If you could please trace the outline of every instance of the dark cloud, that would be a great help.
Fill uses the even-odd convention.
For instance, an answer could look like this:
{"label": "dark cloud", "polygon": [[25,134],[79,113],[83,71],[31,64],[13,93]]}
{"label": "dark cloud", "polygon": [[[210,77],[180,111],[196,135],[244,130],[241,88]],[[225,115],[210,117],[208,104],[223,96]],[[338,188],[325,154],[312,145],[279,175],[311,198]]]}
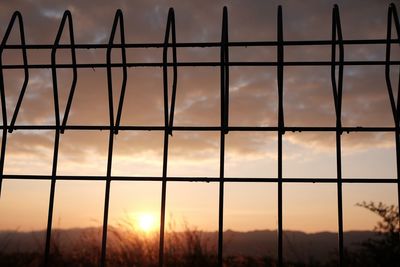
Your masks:
{"label": "dark cloud", "polygon": [[[284,38],[292,40],[331,39],[331,11],[335,1],[133,1],[3,1],[0,5],[0,36],[2,36],[13,11],[18,9],[23,13],[28,43],[53,43],[62,13],[67,9],[71,10],[74,21],[76,43],[104,43],[108,41],[115,10],[121,8],[124,14],[127,42],[163,42],[168,7],[175,7],[178,42],[203,41],[218,41],[220,37],[223,4],[228,6],[230,40],[276,40],[276,9],[278,4],[283,4],[284,20]],[[335,126],[335,117],[329,67],[286,67],[285,72],[285,123],[291,126]],[[277,125],[277,102],[276,69],[271,67],[236,67],[231,69],[230,90],[230,125],[255,126],[261,125],[272,126]],[[384,77],[384,67],[345,67],[343,102],[343,124],[347,126],[391,126],[392,120]],[[175,121],[176,125],[219,125],[220,110],[219,68],[180,68],[178,75],[178,86]],[[128,85],[121,124],[130,125],[163,125],[162,72],[160,68],[131,68],[128,73]],[[107,77],[104,69],[87,69],[78,71],[78,82],[69,122],[71,124],[108,124],[107,89]],[[370,38],[384,38],[386,33],[386,15],[389,1],[336,1],[340,5],[344,39]],[[31,70],[28,88],[17,123],[54,124],[51,70]],[[107,140],[103,134],[79,135],[66,133],[61,139],[65,153],[71,155],[71,160],[80,161],[93,152],[106,152]],[[126,134],[124,138],[116,137],[120,143],[119,152],[123,155],[158,154],[162,145],[162,139],[143,134]],[[187,150],[198,151],[197,158],[207,158],[207,153],[218,151],[220,144],[208,141],[207,136],[192,135],[188,138],[178,134],[171,139],[176,140],[174,153],[182,158],[191,159]],[[330,47],[290,47],[285,50],[286,60],[330,60]],[[233,151],[239,155],[253,155],[266,156],[258,148],[273,141],[265,140],[252,133],[246,138],[235,138]],[[351,60],[383,60],[385,46],[345,46],[345,58]],[[231,60],[276,60],[276,48],[231,48]],[[15,153],[35,153],[38,147],[51,148],[52,132],[30,136],[21,135],[21,145],[14,147]],[[3,71],[6,75],[6,85],[8,116],[12,114],[23,78],[23,71]],[[178,61],[219,61],[219,49],[188,49],[178,49]],[[127,60],[143,62],[160,62],[163,56],[160,49],[130,49]],[[316,133],[301,138],[296,135],[288,137],[291,142],[319,149],[330,146],[332,140]],[[374,146],[387,146],[393,137],[381,134],[366,138],[353,138],[349,144],[358,149],[371,145],[368,138],[375,139]],[[71,72],[59,70],[58,75],[61,110],[64,110],[71,79]],[[79,63],[105,62],[106,50],[77,52]],[[29,54],[29,62],[50,63],[50,51],[36,51]],[[114,102],[117,107],[122,72],[116,69],[113,73]],[[6,51],[3,57],[4,63],[21,62],[20,53]],[[58,51],[57,62],[70,62],[70,52]],[[121,53],[116,49],[113,53],[113,59],[119,62]],[[13,33],[11,42],[18,43],[17,35]],[[69,42],[65,35],[62,41]]]}

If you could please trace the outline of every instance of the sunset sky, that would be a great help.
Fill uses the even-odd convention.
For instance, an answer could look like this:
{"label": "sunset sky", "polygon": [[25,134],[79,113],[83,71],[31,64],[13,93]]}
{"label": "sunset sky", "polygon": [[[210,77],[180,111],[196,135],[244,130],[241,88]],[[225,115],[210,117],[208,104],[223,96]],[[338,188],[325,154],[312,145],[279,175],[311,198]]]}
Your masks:
{"label": "sunset sky", "polygon": [[[278,3],[283,5],[284,40],[331,40],[331,15],[334,2],[339,4],[344,39],[386,39],[386,24],[389,1],[368,0],[350,1],[125,1],[21,1],[2,0],[0,4],[0,35],[1,39],[14,10],[19,10],[23,14],[27,44],[53,44],[64,10],[72,12],[76,43],[107,43],[116,9],[121,8],[124,14],[126,43],[163,42],[169,6],[175,8],[177,42],[220,42],[223,5],[228,7],[230,41],[276,41],[276,16]],[[306,67],[285,67],[284,78],[285,126],[336,126],[329,67]],[[230,126],[277,126],[278,95],[275,67],[230,67]],[[393,126],[383,66],[345,66],[344,71],[342,121],[344,126]],[[220,126],[220,73],[218,67],[180,67],[178,71],[177,99],[174,126]],[[337,231],[337,184],[288,183],[283,185],[283,228],[311,232]],[[224,228],[242,231],[277,228],[277,183],[225,183]],[[392,133],[344,133],[342,137],[343,178],[396,178],[395,140]],[[10,180],[4,179],[0,202],[0,230],[37,230],[46,228],[50,181],[38,180]],[[283,138],[283,177],[336,178],[335,133],[296,133],[286,132]],[[178,229],[188,226],[209,231],[218,230],[218,183],[182,182],[167,182],[167,224],[176,223]],[[225,177],[277,177],[277,134],[273,132],[230,132],[226,137]],[[53,225],[54,229],[102,225],[105,181],[57,181]],[[219,177],[219,132],[174,132],[170,140],[168,176]],[[162,176],[163,131],[121,131],[115,138],[112,175],[127,176]],[[162,68],[129,68],[121,125],[163,125],[163,83]],[[67,131],[61,136],[58,175],[106,175],[108,131]],[[54,131],[20,131],[8,134],[4,174],[51,174]],[[78,80],[68,125],[108,125],[107,77],[105,68],[78,69]],[[137,221],[141,214],[152,214],[159,222],[161,182],[138,182],[116,181],[111,183],[110,224],[116,225],[124,220]],[[343,184],[344,230],[372,229],[379,218],[355,204],[366,200],[397,205],[397,184]],[[31,69],[29,82],[16,125],[54,125],[52,78],[50,69]],[[331,46],[295,47],[285,47],[285,61],[330,61]],[[276,61],[276,47],[249,47],[229,49],[231,61]],[[345,60],[385,60],[385,45],[345,45]],[[4,70],[8,117],[12,116],[23,80],[23,70]],[[178,61],[219,61],[219,48],[177,48]],[[127,49],[127,62],[162,62],[162,49]],[[78,63],[106,63],[106,49],[88,50],[79,49],[76,54]],[[58,70],[60,110],[64,111],[72,76],[71,70]],[[50,64],[50,50],[28,51],[29,64]],[[3,52],[3,64],[17,64],[22,62],[21,52],[17,50]],[[113,74],[115,108],[119,99],[122,70],[116,69]],[[70,63],[70,52],[59,50],[56,62]],[[397,89],[399,67],[393,65],[391,76]],[[392,45],[392,60],[400,60],[400,49]],[[113,61],[120,62],[120,50],[113,49]],[[16,27],[9,43],[19,44]],[[69,42],[64,31],[62,42]]]}

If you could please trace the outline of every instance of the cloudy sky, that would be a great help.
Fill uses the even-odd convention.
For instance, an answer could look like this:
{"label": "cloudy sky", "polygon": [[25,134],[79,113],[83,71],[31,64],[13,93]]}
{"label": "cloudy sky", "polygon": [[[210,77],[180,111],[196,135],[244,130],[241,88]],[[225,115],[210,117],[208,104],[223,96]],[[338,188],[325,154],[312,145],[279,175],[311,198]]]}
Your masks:
{"label": "cloudy sky", "polygon": [[[0,37],[4,33],[13,12],[18,9],[23,14],[27,44],[53,44],[64,10],[72,12],[76,43],[108,43],[115,11],[119,8],[124,12],[126,43],[163,42],[169,6],[175,8],[177,42],[219,42],[221,33],[222,7],[228,6],[230,41],[276,41],[276,14],[279,3],[283,6],[284,40],[331,40],[331,15],[334,2],[339,3],[344,39],[385,39],[388,1],[144,1],[6,1],[0,3]],[[285,124],[289,126],[336,126],[329,67],[285,67],[284,88]],[[230,126],[277,126],[276,67],[230,67]],[[392,126],[393,122],[384,77],[384,66],[346,66],[344,72],[342,120],[344,126]],[[220,122],[220,78],[219,67],[183,67],[178,69],[178,78],[175,126],[218,126]],[[284,228],[312,232],[325,230],[337,231],[336,184],[291,184],[283,186]],[[259,184],[226,184],[225,228],[238,230],[273,229],[277,228],[277,187],[275,183]],[[291,133],[284,134],[283,177],[336,178],[335,133]],[[343,135],[343,178],[396,178],[394,139],[393,134],[352,133]],[[4,180],[0,204],[0,229],[41,230],[46,224],[50,181]],[[277,133],[250,132],[246,133],[230,132],[226,138],[226,160],[225,173],[227,177],[277,177]],[[170,141],[168,176],[219,177],[219,132],[175,132]],[[61,228],[95,226],[102,224],[105,182],[58,181],[56,191],[54,226]],[[163,125],[162,68],[129,68],[121,125]],[[175,220],[201,229],[214,230],[218,229],[218,184],[170,182],[167,191],[167,214]],[[115,138],[114,156],[112,174],[131,176],[161,176],[162,170],[163,132],[120,132]],[[108,133],[104,131],[67,131],[61,136],[58,175],[106,175]],[[20,131],[8,135],[5,174],[51,174],[54,131]],[[78,80],[68,125],[108,125],[107,77],[105,68],[78,69]],[[110,223],[115,223],[127,216],[134,218],[137,213],[152,213],[159,217],[161,182],[113,182],[111,188]],[[51,69],[30,69],[28,86],[16,124],[54,125]],[[354,204],[365,200],[395,204],[397,197],[396,185],[378,185],[344,184],[343,189],[345,229],[372,229],[378,219]],[[285,61],[330,61],[330,46],[285,47]],[[230,48],[230,61],[276,61],[276,49],[272,47]],[[385,60],[385,45],[352,45],[345,47],[345,60]],[[8,118],[12,116],[23,80],[23,70],[4,70]],[[219,61],[219,48],[177,48],[178,61]],[[127,62],[162,62],[162,49],[132,49],[127,50]],[[106,49],[77,49],[77,63],[105,63]],[[62,115],[72,80],[71,70],[58,70],[58,79]],[[50,50],[28,51],[29,64],[50,64]],[[3,54],[3,64],[21,64],[21,52],[5,50]],[[122,71],[115,68],[113,75],[115,108],[119,99]],[[71,63],[70,52],[59,50],[56,62]],[[120,62],[121,52],[114,48],[112,62]],[[392,59],[400,60],[399,48],[393,46]],[[393,82],[397,86],[398,66],[392,68]],[[8,43],[19,43],[18,36],[14,30]],[[64,33],[61,42],[68,43],[68,36]]]}

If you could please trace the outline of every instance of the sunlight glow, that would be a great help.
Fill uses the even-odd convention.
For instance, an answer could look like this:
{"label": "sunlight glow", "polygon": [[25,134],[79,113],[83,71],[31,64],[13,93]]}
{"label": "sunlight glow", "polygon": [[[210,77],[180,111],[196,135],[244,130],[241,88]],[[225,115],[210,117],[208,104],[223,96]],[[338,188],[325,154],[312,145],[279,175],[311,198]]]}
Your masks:
{"label": "sunlight glow", "polygon": [[155,216],[151,214],[148,213],[138,214],[138,228],[144,232],[149,232],[155,229]]}

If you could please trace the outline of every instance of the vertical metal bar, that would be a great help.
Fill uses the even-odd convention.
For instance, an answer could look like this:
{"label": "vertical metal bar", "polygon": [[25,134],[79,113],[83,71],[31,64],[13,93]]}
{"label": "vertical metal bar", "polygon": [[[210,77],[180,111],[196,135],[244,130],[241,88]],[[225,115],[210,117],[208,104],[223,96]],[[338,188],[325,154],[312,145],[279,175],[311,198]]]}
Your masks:
{"label": "vertical metal bar", "polygon": [[172,132],[174,117],[175,105],[176,99],[177,81],[178,77],[177,66],[177,57],[176,38],[175,19],[174,10],[172,9],[170,10],[171,14],[171,18],[170,20],[171,26],[170,30],[171,30],[172,45],[173,69],[172,93],[171,96],[171,104],[169,122],[169,133],[172,137]]}
{"label": "vertical metal bar", "polygon": [[[7,128],[8,124],[7,119],[7,110],[5,93],[4,80],[2,59],[3,51],[15,22],[18,17],[19,21],[21,39],[21,43],[24,45],[25,43],[23,27],[21,14],[17,11],[13,13],[1,43],[0,52],[0,92],[2,115],[3,126],[2,136],[0,158],[0,197],[1,199],[2,185],[4,168],[5,156],[7,140]],[[23,84],[22,92],[24,89],[25,83],[27,83],[27,78],[25,77],[24,86]],[[24,64],[26,67],[26,55],[24,58]],[[26,53],[25,48],[22,54]]]}
{"label": "vertical metal bar", "polygon": [[164,256],[165,236],[165,224],[166,202],[166,197],[167,181],[167,177],[168,155],[168,146],[169,142],[168,133],[164,133],[164,137],[163,158],[162,181],[161,202],[160,223],[160,229],[159,250],[159,267],[163,267],[164,265]]}
{"label": "vertical metal bar", "polygon": [[224,198],[224,163],[225,155],[224,157],[225,143],[225,135],[221,130],[220,139],[220,172],[219,193],[219,215],[218,236],[218,266],[221,267],[223,266],[223,230]]}
{"label": "vertical metal bar", "polygon": [[57,177],[57,173],[58,153],[59,149],[60,127],[59,101],[58,94],[57,74],[56,59],[56,53],[61,37],[67,17],[72,15],[68,10],[64,12],[57,34],[51,53],[51,57],[53,90],[54,101],[55,123],[56,126],[53,156],[52,169],[52,176],[50,188],[50,192],[48,214],[46,237],[45,249],[44,266],[48,266],[49,262],[50,248],[51,240],[52,224],[54,205],[55,189]]}
{"label": "vertical metal bar", "polygon": [[[160,223],[159,255],[159,267],[163,267],[164,265],[165,228],[166,197],[167,183],[168,152],[169,142],[169,135],[172,134],[173,119],[177,81],[177,64],[176,47],[175,24],[175,17],[173,8],[170,8],[168,14],[167,23],[163,48],[163,87],[164,109],[164,138],[163,157],[162,180],[161,200]],[[172,92],[170,120],[168,114],[169,109],[168,98],[168,47],[170,30],[172,32],[173,54],[173,71]]]}
{"label": "vertical metal bar", "polygon": [[[22,48],[22,53],[24,69],[24,80],[20,93],[19,97],[17,101],[15,109],[10,123],[9,132],[12,133],[17,117],[23,98],[26,90],[29,79],[29,75],[28,64],[26,47]],[[18,11],[17,15],[19,22],[21,45],[25,46],[25,38],[23,20],[21,15]],[[1,191],[0,189],[0,193],[1,195]],[[1,189],[1,184],[0,187]]]}
{"label": "vertical metal bar", "polygon": [[278,5],[277,28],[277,39],[278,43],[277,50],[277,74],[278,96],[278,266],[283,266],[283,222],[282,199],[282,146],[282,140],[284,132],[284,121],[283,98],[283,90],[284,56],[283,33],[283,26],[282,7]]}
{"label": "vertical metal bar", "polygon": [[229,39],[228,22],[228,18],[227,7],[224,7],[223,14],[223,25],[224,25],[222,33],[223,34],[222,38],[223,64],[223,75],[224,73],[223,81],[224,83],[223,94],[225,94],[220,96],[224,98],[223,108],[224,106],[223,114],[224,118],[223,123],[223,133],[226,134],[228,133],[229,115],[229,47],[228,43]]}
{"label": "vertical metal bar", "polygon": [[115,126],[115,134],[118,134],[122,112],[126,88],[127,80],[127,73],[126,58],[125,39],[124,26],[123,15],[121,11],[120,14],[120,23],[119,21],[120,29],[121,49],[122,62],[123,76],[120,96],[119,103],[117,111],[117,114]]}
{"label": "vertical metal bar", "polygon": [[[400,110],[399,106],[400,100],[400,74],[399,76],[398,93],[397,104],[396,106],[390,75],[390,69],[391,47],[391,41],[392,23],[392,19],[394,23],[397,35],[397,39],[400,39],[400,25],[396,7],[392,2],[389,7],[388,11],[387,30],[386,47],[385,79],[389,96],[394,122],[396,129],[395,133],[396,153],[397,184],[398,194],[397,193],[398,201],[398,205],[400,208],[400,130],[399,126],[400,120]],[[400,225],[400,219],[399,221],[399,227]]]}
{"label": "vertical metal bar", "polygon": [[[339,258],[339,266],[344,266],[344,258],[343,235],[343,216],[342,193],[342,174],[341,151],[341,135],[342,133],[341,116],[343,77],[343,72],[344,50],[342,33],[340,20],[339,9],[337,5],[334,5],[332,16],[332,36],[331,59],[331,80],[335,104],[336,122],[336,150],[337,172],[337,188],[338,210],[338,236]],[[338,80],[336,83],[336,34],[339,42],[339,63]]]}
{"label": "vertical metal bar", "polygon": [[61,131],[62,135],[64,133],[68,118],[71,107],[74,94],[77,82],[77,72],[75,47],[74,34],[72,18],[72,17],[69,13],[68,17],[69,31],[69,36],[71,48],[72,65],[73,75],[73,79],[71,85],[69,94],[65,110],[64,115],[61,126]]}
{"label": "vertical metal bar", "polygon": [[219,214],[218,237],[218,266],[221,267],[223,266],[223,235],[224,227],[223,229],[224,209],[224,173],[225,151],[225,136],[228,132],[228,117],[229,85],[229,76],[228,37],[228,16],[227,9],[226,5],[223,9],[222,30],[221,38],[220,59],[220,83],[221,83],[220,87],[221,93],[220,92],[221,102],[221,119],[220,142],[220,172],[219,179],[220,177],[219,186]]}
{"label": "vertical metal bar", "polygon": [[101,251],[100,266],[102,267],[106,266],[106,262],[107,242],[108,220],[109,204],[110,195],[111,177],[112,162],[113,150],[113,145],[114,135],[113,130],[110,130],[109,137],[108,154],[107,159],[106,182],[105,193],[104,212],[103,216],[102,237],[102,242]]}
{"label": "vertical metal bar", "polygon": [[163,151],[162,184],[161,200],[160,223],[160,228],[159,251],[159,267],[164,267],[164,248],[165,226],[165,221],[166,199],[167,180],[168,154],[168,146],[169,142],[168,137],[168,102],[168,68],[167,64],[168,60],[168,46],[170,26],[170,16],[171,8],[168,14],[167,23],[164,42],[163,53],[163,86],[164,108],[164,134]]}
{"label": "vertical metal bar", "polygon": [[53,154],[52,175],[50,190],[49,204],[48,213],[47,227],[46,234],[45,249],[44,266],[48,266],[49,262],[50,252],[51,239],[52,225],[53,214],[55,193],[56,179],[57,164],[58,158],[59,142],[60,132],[58,128],[55,133],[54,149]]}
{"label": "vertical metal bar", "polygon": [[[113,145],[115,129],[114,124],[114,116],[113,95],[112,78],[111,57],[111,53],[113,46],[118,21],[121,28],[122,12],[119,8],[116,12],[108,44],[106,56],[107,66],[107,74],[108,96],[109,118],[109,123],[110,127],[108,147],[107,163],[106,176],[105,197],[104,204],[103,223],[102,230],[102,240],[101,251],[100,266],[102,267],[106,266],[107,239],[108,224],[109,202],[110,197],[111,177],[112,164],[113,152]],[[126,83],[126,76],[125,81],[122,86],[124,87]],[[121,30],[121,39],[122,37],[122,28]]]}
{"label": "vertical metal bar", "polygon": [[[396,132],[396,156],[397,174],[398,204],[398,208],[400,211],[400,127],[400,110],[399,106],[400,102],[400,69],[399,71],[398,78],[397,99],[397,111]],[[393,2],[390,6],[392,9],[394,22],[397,35],[397,39],[400,43],[400,24],[397,9],[394,3]],[[398,212],[399,218],[399,229],[400,227],[400,212]]]}
{"label": "vertical metal bar", "polygon": [[[4,170],[5,154],[6,150],[7,138],[7,131],[5,127],[2,132],[1,150],[0,155],[0,198],[1,200],[2,190],[2,186]],[[0,91],[1,95],[5,94],[3,92],[3,91]],[[5,126],[7,126],[6,123]]]}
{"label": "vertical metal bar", "polygon": [[[118,134],[126,88],[127,80],[126,52],[125,49],[125,38],[123,16],[122,12],[119,8],[116,12],[107,50],[107,71],[108,93],[109,106],[110,126],[108,151],[106,176],[105,199],[104,206],[102,240],[100,266],[106,266],[107,245],[108,223],[109,204],[110,198],[111,178],[114,138],[114,134]],[[115,125],[114,124],[114,114],[112,80],[111,57],[111,52],[114,41],[118,21],[120,28],[121,52],[122,56],[122,63],[123,75],[121,87],[121,90]]]}
{"label": "vertical metal bar", "polygon": [[[6,101],[4,83],[2,63],[3,42],[2,45],[0,52],[0,93],[2,109],[2,114],[3,126],[7,126],[8,125],[7,120],[7,116]],[[2,185],[4,168],[5,156],[6,147],[7,135],[7,129],[8,128],[4,127],[2,133],[2,142],[1,146],[0,163],[0,197],[1,199]]]}
{"label": "vertical metal bar", "polygon": [[390,103],[395,126],[397,126],[397,110],[392,87],[390,75],[390,67],[391,47],[391,43],[390,43],[392,27],[392,18],[393,10],[392,6],[390,6],[388,11],[387,32],[386,51],[386,55],[385,60],[386,58],[385,71],[385,79],[387,87]]}

